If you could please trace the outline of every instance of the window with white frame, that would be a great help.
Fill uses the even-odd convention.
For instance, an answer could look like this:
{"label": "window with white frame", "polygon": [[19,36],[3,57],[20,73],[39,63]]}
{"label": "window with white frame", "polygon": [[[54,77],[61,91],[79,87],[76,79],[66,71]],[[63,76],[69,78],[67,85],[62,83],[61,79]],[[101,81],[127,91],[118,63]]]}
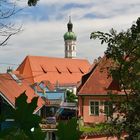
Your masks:
{"label": "window with white frame", "polygon": [[94,115],[99,116],[99,101],[90,101],[90,115]]}

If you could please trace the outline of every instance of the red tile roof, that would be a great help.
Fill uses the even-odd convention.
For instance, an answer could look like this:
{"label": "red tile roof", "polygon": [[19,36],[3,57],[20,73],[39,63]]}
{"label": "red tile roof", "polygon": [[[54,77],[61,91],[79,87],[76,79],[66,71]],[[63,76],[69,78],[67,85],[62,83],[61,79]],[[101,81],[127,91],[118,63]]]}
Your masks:
{"label": "red tile roof", "polygon": [[109,68],[110,68],[112,64],[113,66],[113,61],[110,59],[105,58],[107,57],[103,57],[98,64],[93,65],[89,72],[87,74],[82,77],[81,83],[78,88],[78,95],[103,95],[107,94],[107,91],[110,90],[114,90],[114,92],[118,91],[119,93],[119,86],[117,82],[115,82],[109,74]]}
{"label": "red tile roof", "polygon": [[[22,79],[19,83],[15,80],[13,78],[10,74],[6,73],[7,74],[0,74],[0,92],[1,96],[3,96],[8,102],[9,103],[14,107],[15,107],[15,98],[17,97],[26,90],[26,94],[28,97],[27,102],[30,102],[32,98],[37,96],[37,94],[35,94],[33,89],[32,89],[24,78],[19,75],[17,75],[15,76],[19,78],[17,79]],[[44,101],[40,98],[38,100],[38,106],[36,110],[35,111],[35,112],[39,109],[44,105]]]}
{"label": "red tile roof", "polygon": [[84,59],[77,59],[63,58],[59,58],[40,56],[27,56],[21,64],[17,69],[17,72],[18,70],[20,74],[23,74],[27,78],[29,82],[33,83],[38,82],[38,83],[44,80],[50,81],[52,84],[67,85],[72,84],[76,85],[77,82],[80,81],[81,78],[83,74],[87,73],[90,67],[90,65],[88,61]]}

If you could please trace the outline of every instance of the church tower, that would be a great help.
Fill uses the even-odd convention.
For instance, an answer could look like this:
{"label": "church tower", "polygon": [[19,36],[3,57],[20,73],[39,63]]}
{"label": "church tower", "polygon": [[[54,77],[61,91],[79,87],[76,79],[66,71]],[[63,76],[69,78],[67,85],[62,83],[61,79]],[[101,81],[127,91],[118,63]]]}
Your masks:
{"label": "church tower", "polygon": [[64,34],[65,48],[65,58],[76,58],[76,36],[74,32],[72,31],[73,25],[71,21],[71,17],[70,16],[69,21],[67,25],[68,31]]}

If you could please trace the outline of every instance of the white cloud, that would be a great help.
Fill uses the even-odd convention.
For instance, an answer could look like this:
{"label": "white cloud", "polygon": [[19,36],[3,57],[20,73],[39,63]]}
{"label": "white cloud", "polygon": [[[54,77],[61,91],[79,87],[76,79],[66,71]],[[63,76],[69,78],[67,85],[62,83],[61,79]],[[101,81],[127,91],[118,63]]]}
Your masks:
{"label": "white cloud", "polygon": [[41,3],[41,4],[45,4],[49,5],[52,4],[63,5],[71,3],[75,3],[86,4],[93,1],[94,0],[69,0],[71,1],[65,0],[60,0],[62,1],[58,0],[40,0],[38,4]]}
{"label": "white cloud", "polygon": [[[55,4],[55,12],[49,11],[49,20],[40,20],[39,16],[29,12],[24,11],[26,12],[23,14],[28,16],[19,19],[24,23],[23,28],[23,32],[18,34],[9,41],[9,45],[2,48],[0,48],[0,62],[7,62],[17,64],[21,63],[26,55],[41,55],[59,57],[64,57],[64,46],[63,35],[67,30],[66,25],[68,21],[68,17],[71,13],[72,17],[72,21],[74,25],[74,31],[77,35],[78,40],[77,41],[77,53],[78,57],[87,58],[92,62],[94,58],[96,58],[101,55],[102,55],[106,48],[106,46],[101,47],[99,41],[91,40],[89,38],[91,32],[96,30],[107,31],[112,27],[120,31],[120,30],[129,28],[139,15],[140,11],[140,4],[139,0],[101,0],[103,1],[95,0],[76,0],[78,1],[72,0],[71,1],[65,0],[40,0],[37,7],[44,5],[50,6]],[[70,3],[76,3],[88,5],[84,7],[76,7],[63,10],[62,9],[63,6]],[[84,16],[88,14],[94,14],[95,16],[88,18]],[[40,12],[40,16],[45,13]],[[59,15],[61,17],[58,19]],[[7,66],[2,67],[8,67]],[[52,10],[54,9],[49,9]],[[44,12],[46,11],[41,11]]]}

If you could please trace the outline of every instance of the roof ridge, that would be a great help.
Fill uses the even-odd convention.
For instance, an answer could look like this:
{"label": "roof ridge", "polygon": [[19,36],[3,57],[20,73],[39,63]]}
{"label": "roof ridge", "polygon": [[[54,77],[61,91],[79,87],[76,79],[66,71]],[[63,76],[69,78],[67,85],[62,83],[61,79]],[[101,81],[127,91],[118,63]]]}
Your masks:
{"label": "roof ridge", "polygon": [[25,58],[25,59],[31,57],[29,58],[36,57],[44,58],[53,59],[65,59],[74,61],[75,60],[82,60],[83,61],[84,60],[90,62],[85,58],[72,58],[74,59],[60,57],[47,56],[43,56],[33,55],[27,55]]}
{"label": "roof ridge", "polygon": [[18,67],[16,70],[17,72],[18,70],[25,62],[28,57],[27,55],[22,62]]}

